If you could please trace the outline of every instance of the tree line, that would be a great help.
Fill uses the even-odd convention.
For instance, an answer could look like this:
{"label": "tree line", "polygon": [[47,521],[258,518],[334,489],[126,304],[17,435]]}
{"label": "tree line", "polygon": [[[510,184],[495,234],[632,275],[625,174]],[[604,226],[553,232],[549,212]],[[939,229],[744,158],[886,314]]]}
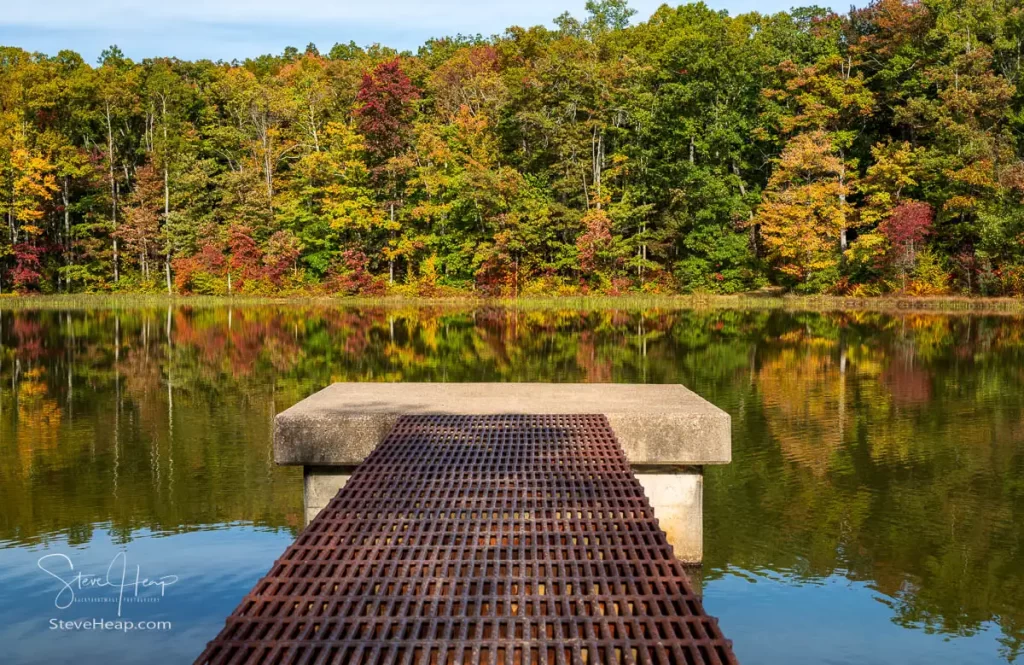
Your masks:
{"label": "tree line", "polygon": [[500,35],[432,39],[414,53],[339,43],[324,55],[314,45],[232,63],[155,58],[134,62],[113,46],[92,66],[71,50],[51,56],[0,46],[0,213],[8,228],[0,236],[0,292],[314,293],[435,295],[458,291],[503,295],[651,292],[738,292],[774,285],[799,292],[1024,295],[1024,11],[1017,0],[880,0],[842,15],[815,7],[770,15],[729,15],[700,3],[661,8],[637,25],[625,0],[591,0],[582,20],[563,13],[551,27],[510,28]]}

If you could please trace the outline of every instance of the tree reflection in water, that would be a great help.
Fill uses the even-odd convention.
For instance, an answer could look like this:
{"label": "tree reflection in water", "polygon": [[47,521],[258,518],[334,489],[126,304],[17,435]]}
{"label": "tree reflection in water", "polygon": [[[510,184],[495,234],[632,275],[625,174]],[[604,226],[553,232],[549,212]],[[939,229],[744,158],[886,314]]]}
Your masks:
{"label": "tree reflection in water", "polygon": [[842,576],[880,592],[899,626],[968,637],[993,622],[1001,629],[1004,660],[1021,653],[1024,629],[1024,330],[1020,318],[725,310],[548,310],[255,306],[2,312],[0,322],[0,544],[20,548],[58,539],[86,545],[96,528],[111,529],[121,543],[140,530],[174,533],[239,523],[296,531],[301,522],[301,472],[272,465],[270,439],[272,415],[333,381],[593,381],[685,383],[733,416],[734,463],[708,471],[706,479],[706,581],[740,570],[801,582]]}

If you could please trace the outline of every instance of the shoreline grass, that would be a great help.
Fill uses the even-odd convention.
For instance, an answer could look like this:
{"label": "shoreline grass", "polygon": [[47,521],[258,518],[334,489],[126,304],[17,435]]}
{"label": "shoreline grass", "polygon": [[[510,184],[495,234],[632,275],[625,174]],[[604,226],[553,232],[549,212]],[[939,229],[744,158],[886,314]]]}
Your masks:
{"label": "shoreline grass", "polygon": [[602,309],[626,310],[661,309],[761,309],[811,312],[852,311],[996,314],[1024,314],[1024,299],[1014,298],[948,297],[880,297],[862,298],[831,296],[807,296],[750,293],[734,295],[654,295],[537,297],[509,298],[484,298],[471,295],[439,298],[396,296],[372,297],[316,296],[283,296],[267,297],[245,296],[181,296],[126,294],[89,294],[24,296],[10,295],[0,296],[0,310],[45,310],[128,309],[172,306],[205,307],[239,306],[381,307],[388,308],[429,307],[459,309],[489,307],[526,310],[565,309],[593,310]]}

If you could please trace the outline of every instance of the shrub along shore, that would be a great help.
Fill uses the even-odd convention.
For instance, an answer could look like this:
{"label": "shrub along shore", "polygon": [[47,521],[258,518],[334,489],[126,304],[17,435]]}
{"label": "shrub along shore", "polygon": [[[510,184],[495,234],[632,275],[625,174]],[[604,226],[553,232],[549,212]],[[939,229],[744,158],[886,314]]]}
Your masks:
{"label": "shrub along shore", "polygon": [[249,296],[115,295],[81,294],[43,296],[0,295],[0,310],[60,310],[125,309],[155,307],[297,306],[318,307],[447,308],[460,309],[486,307],[526,310],[575,309],[587,311],[594,310],[735,309],[777,309],[791,311],[845,311],[1024,314],[1024,298],[942,297],[879,297],[811,296],[750,293],[730,295],[707,294],[667,296],[646,296],[527,297],[517,298],[476,296],[468,294],[443,297],[288,296],[268,297]]}

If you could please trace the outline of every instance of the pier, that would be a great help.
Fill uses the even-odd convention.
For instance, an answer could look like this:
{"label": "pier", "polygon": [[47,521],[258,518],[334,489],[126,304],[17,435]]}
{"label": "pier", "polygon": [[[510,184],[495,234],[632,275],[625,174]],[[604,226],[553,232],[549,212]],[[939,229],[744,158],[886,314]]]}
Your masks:
{"label": "pier", "polygon": [[207,665],[235,663],[300,663],[554,665],[597,663],[725,664],[737,662],[716,621],[705,613],[684,566],[701,559],[702,466],[730,461],[729,417],[682,386],[485,384],[335,384],[279,415],[275,431],[275,460],[304,466],[307,527],[228,618],[224,628],[195,662]]}

